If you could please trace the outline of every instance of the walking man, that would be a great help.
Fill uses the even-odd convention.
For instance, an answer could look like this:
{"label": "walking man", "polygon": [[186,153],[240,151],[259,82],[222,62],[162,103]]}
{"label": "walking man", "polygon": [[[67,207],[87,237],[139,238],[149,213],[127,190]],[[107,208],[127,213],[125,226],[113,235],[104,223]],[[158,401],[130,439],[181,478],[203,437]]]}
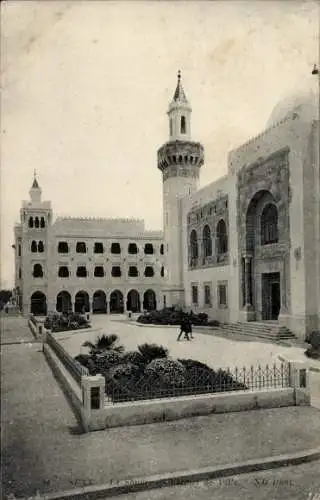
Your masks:
{"label": "walking man", "polygon": [[180,332],[177,338],[177,341],[179,341],[181,337],[181,336],[184,332],[184,336],[187,340],[191,340],[190,339],[188,334],[189,330],[188,318],[183,314],[181,314]]}

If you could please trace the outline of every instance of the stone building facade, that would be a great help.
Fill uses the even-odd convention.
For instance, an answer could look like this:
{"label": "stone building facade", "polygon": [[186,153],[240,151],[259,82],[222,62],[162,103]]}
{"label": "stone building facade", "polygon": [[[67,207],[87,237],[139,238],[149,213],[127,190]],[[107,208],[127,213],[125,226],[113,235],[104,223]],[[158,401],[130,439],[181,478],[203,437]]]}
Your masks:
{"label": "stone building facade", "polygon": [[[181,137],[173,136],[158,152],[158,166],[163,174],[165,223],[164,228],[165,260],[168,270],[164,291],[166,305],[180,304],[197,312],[205,312],[212,318],[224,322],[277,322],[303,338],[309,332],[320,327],[320,192],[318,96],[311,93],[298,95],[279,103],[272,113],[265,131],[228,154],[228,174],[199,190],[200,166],[204,163],[204,151],[201,144],[192,142],[191,135]],[[180,119],[187,100],[179,77],[173,103],[169,108],[169,120],[175,111]],[[196,162],[190,162],[189,156],[184,157],[187,143],[189,151],[196,143],[198,155]],[[186,122],[190,124],[191,105],[187,102]],[[172,293],[172,289],[181,290],[178,297]]]}
{"label": "stone building facade", "polygon": [[35,178],[30,193],[30,201],[23,202],[20,215],[20,223],[15,226],[15,280],[16,296],[22,312],[43,315],[51,311],[89,311],[95,313],[119,313],[127,311],[135,312],[156,309],[162,299],[161,292],[164,279],[163,254],[163,236],[161,232],[145,231],[143,220],[110,219],[58,218],[54,221],[50,202],[41,202],[41,190]]}

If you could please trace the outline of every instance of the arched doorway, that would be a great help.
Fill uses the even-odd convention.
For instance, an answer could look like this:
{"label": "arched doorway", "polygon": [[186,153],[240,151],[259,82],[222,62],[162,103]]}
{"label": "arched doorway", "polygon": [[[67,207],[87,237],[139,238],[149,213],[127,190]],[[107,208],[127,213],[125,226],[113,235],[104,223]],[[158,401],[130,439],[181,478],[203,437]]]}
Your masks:
{"label": "arched doorway", "polygon": [[46,297],[44,293],[37,291],[32,294],[31,299],[31,305],[30,309],[31,313],[37,316],[46,316],[47,312],[47,306]]}
{"label": "arched doorway", "polygon": [[67,313],[72,312],[72,302],[70,293],[66,291],[62,291],[58,293],[56,301],[56,309],[58,312]]}
{"label": "arched doorway", "polygon": [[140,312],[140,307],[141,309],[140,302],[140,298],[139,294],[137,290],[130,290],[127,295],[127,300],[126,307],[127,305],[127,310],[133,312]]}
{"label": "arched doorway", "polygon": [[275,252],[274,247],[270,246],[278,243],[279,239],[278,218],[278,210],[276,202],[271,192],[267,190],[260,190],[252,197],[248,206],[246,214],[245,251],[242,258],[242,288],[243,304],[247,310],[255,311],[255,318],[260,321],[269,320],[277,320],[281,309],[281,297],[285,295],[282,293],[281,282],[283,282],[283,254]]}
{"label": "arched doorway", "polygon": [[88,293],[84,291],[80,291],[76,294],[75,299],[75,312],[77,313],[90,312],[90,308],[89,297]]}
{"label": "arched doorway", "polygon": [[106,295],[104,291],[100,290],[97,290],[93,295],[92,313],[95,314],[99,314],[106,313],[107,311]]}
{"label": "arched doorway", "polygon": [[143,309],[146,310],[150,311],[152,310],[156,310],[157,305],[156,302],[156,296],[155,292],[151,289],[148,289],[144,294],[143,305]]}
{"label": "arched doorway", "polygon": [[119,290],[115,290],[111,293],[110,298],[110,313],[116,313],[120,314],[124,312],[123,297],[123,293]]}

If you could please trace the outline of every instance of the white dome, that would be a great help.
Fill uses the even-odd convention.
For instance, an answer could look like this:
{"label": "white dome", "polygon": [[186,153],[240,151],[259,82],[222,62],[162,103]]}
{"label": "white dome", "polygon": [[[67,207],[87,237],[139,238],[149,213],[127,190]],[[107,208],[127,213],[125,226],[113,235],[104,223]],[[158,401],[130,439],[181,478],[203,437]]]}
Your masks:
{"label": "white dome", "polygon": [[277,123],[295,112],[297,112],[300,117],[306,121],[311,121],[319,118],[319,95],[312,91],[304,92],[293,94],[283,99],[276,105],[271,114],[267,124],[266,128],[270,128]]}

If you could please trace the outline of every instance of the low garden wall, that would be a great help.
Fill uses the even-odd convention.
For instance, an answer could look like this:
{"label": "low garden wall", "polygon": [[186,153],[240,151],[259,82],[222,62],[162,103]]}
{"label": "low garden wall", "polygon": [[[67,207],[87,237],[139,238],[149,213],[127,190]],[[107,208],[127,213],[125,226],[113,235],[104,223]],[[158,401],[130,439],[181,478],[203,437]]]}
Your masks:
{"label": "low garden wall", "polygon": [[[256,384],[258,379],[254,377],[251,384],[246,382],[247,390],[235,390],[228,392],[221,392],[171,397],[120,402],[113,402],[105,395],[106,383],[105,378],[101,375],[89,375],[88,369],[82,366],[69,355],[58,341],[49,333],[43,345],[44,354],[49,364],[71,403],[77,417],[85,432],[121,426],[136,425],[173,420],[216,413],[234,412],[258,409],[310,404],[310,394],[309,371],[303,363],[288,363],[286,371],[289,375],[280,386],[270,379],[267,388]],[[246,381],[250,382],[249,371],[246,371]]]}
{"label": "low garden wall", "polygon": [[[291,406],[295,406],[295,400],[294,389],[290,387],[281,389],[270,389],[258,391],[237,391],[229,393],[207,394],[192,396],[141,401],[113,404],[108,403],[103,409],[92,412],[87,422],[88,430],[91,431],[115,427],[137,425],[181,419],[196,416],[203,416],[215,413],[223,413],[244,411],[249,410],[271,408]],[[308,404],[307,396],[304,400],[304,404]],[[302,400],[298,403],[302,405]]]}
{"label": "low garden wall", "polygon": [[46,330],[44,326],[44,322],[43,318],[42,321],[34,316],[30,316],[28,320],[28,325],[31,332],[33,336],[37,339],[41,339],[45,334]]}
{"label": "low garden wall", "polygon": [[74,381],[63,364],[56,355],[52,348],[47,344],[43,344],[43,351],[46,359],[54,375],[68,399],[71,405],[77,419],[84,432],[88,432],[87,420],[85,417],[82,399],[81,385]]}

